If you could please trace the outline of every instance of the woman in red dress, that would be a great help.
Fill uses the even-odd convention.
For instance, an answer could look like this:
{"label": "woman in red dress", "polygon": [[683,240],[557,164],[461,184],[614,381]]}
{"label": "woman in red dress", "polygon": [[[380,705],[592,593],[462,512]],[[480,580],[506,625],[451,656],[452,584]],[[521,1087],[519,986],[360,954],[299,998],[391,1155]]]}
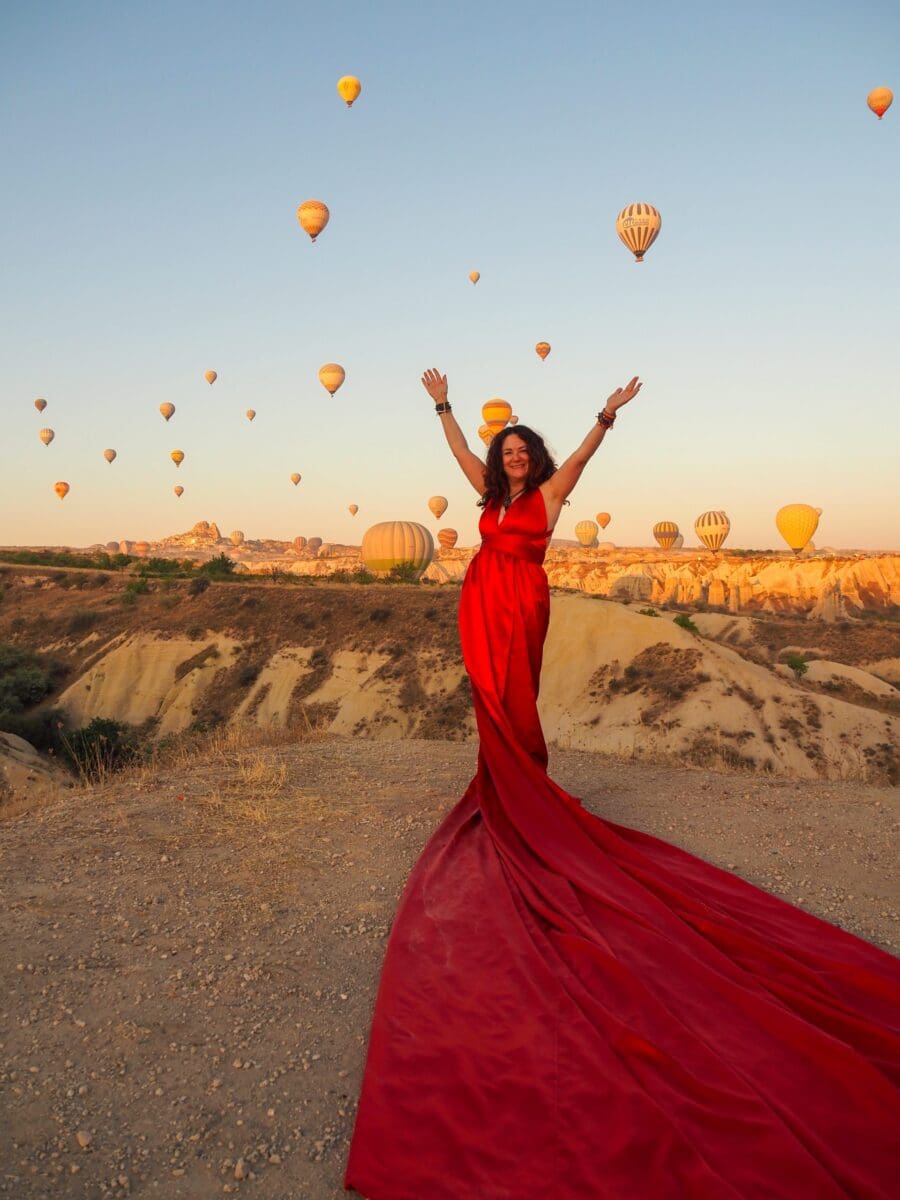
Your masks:
{"label": "woman in red dress", "polygon": [[637,378],[613,394],[581,446],[557,471],[533,431],[507,427],[491,444],[486,465],[470,450],[447,402],[447,378],[432,369],[423,375],[455,457],[484,502],[481,548],[469,565],[460,600],[460,634],[481,739],[477,772],[463,797],[428,841],[403,890],[386,951],[344,1186],[375,1200],[897,1200],[900,1183],[900,963],[885,952],[655,837],[598,818],[550,780],[536,702],[550,600],[542,560],[560,509],[621,408],[641,390]]}

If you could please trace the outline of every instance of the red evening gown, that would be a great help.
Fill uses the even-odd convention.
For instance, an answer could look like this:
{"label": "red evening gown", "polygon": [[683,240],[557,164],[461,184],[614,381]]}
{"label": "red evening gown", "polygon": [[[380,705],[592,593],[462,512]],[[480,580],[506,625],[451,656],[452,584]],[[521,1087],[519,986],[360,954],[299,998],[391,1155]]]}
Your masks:
{"label": "red evening gown", "polygon": [[885,952],[655,837],[598,818],[550,780],[536,701],[550,603],[543,562],[548,535],[543,497],[536,489],[515,502],[501,522],[494,504],[481,517],[482,547],[468,568],[460,599],[459,628],[481,736],[477,775],[428,842],[405,885],[390,935],[375,1008],[357,1118],[344,1183],[372,1200],[896,1200],[900,1193],[900,963]]}

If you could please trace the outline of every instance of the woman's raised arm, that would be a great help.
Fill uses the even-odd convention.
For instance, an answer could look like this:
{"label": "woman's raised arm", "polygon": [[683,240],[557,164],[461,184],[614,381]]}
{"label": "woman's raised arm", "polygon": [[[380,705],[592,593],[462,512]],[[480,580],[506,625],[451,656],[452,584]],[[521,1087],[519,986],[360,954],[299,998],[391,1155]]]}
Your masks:
{"label": "woman's raised arm", "polygon": [[446,375],[441,375],[437,369],[432,368],[425,371],[422,377],[422,383],[428,393],[434,401],[449,447],[466,477],[480,496],[485,492],[485,463],[469,449],[464,434],[452,414],[448,399],[448,387]]}
{"label": "woman's raised arm", "polygon": [[603,410],[599,413],[597,422],[587,435],[581,444],[546,482],[543,487],[552,499],[562,505],[576,485],[587,463],[599,447],[608,429],[612,426],[617,410],[634,398],[643,386],[635,376],[624,388],[619,388],[609,397]]}

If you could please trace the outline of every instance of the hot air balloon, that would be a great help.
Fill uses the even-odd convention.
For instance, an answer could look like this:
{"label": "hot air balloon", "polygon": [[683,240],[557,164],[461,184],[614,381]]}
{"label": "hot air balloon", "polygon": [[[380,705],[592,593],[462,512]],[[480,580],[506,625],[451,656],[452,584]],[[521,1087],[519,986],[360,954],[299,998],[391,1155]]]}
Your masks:
{"label": "hot air balloon", "polygon": [[298,473],[293,473],[290,477],[291,481],[294,485],[294,486],[298,485],[301,480],[301,475]]}
{"label": "hot air balloon", "polygon": [[106,461],[110,464],[114,461],[117,456],[117,453],[115,449],[105,449],[103,452],[103,456]]}
{"label": "hot air balloon", "polygon": [[244,541],[244,532],[239,530],[234,530],[229,535],[229,539],[233,546],[240,546]]}
{"label": "hot air balloon", "polygon": [[176,410],[174,404],[167,402],[165,402],[159,405],[159,411],[166,421],[168,422]]}
{"label": "hot air balloon", "polygon": [[326,205],[319,200],[306,200],[299,205],[297,211],[297,218],[304,231],[308,233],[313,243],[326,226],[329,220],[330,214]]}
{"label": "hot air balloon", "polygon": [[184,487],[180,485],[176,485],[173,489],[176,497],[180,498],[184,491]]}
{"label": "hot air balloon", "polygon": [[213,370],[208,370],[204,373],[204,377],[210,386],[216,381],[217,377],[217,372]]}
{"label": "hot air balloon", "polygon": [[252,422],[256,415],[256,410],[252,409],[246,410],[245,415],[248,420]]}
{"label": "hot air balloon", "polygon": [[145,539],[134,543],[133,550],[135,555],[142,558],[148,556],[151,546]]}
{"label": "hot air balloon", "polygon": [[518,423],[519,419],[517,415],[511,415],[508,424],[513,426]]}
{"label": "hot air balloon", "polygon": [[427,568],[434,556],[434,544],[430,531],[419,523],[402,521],[392,521],[376,524],[367,530],[362,538],[361,555],[365,566],[374,573],[388,574],[394,566],[410,565],[419,575]]}
{"label": "hot air balloon", "polygon": [[593,520],[584,520],[577,523],[575,527],[575,531],[576,537],[582,546],[589,547],[596,545],[598,530],[598,526]]}
{"label": "hot air balloon", "polygon": [[170,458],[178,468],[185,457],[183,451],[176,449],[171,452]]}
{"label": "hot air balloon", "polygon": [[47,406],[47,399],[39,398],[34,400],[34,406],[39,413],[44,411]]}
{"label": "hot air balloon", "polygon": [[784,506],[778,510],[775,520],[778,531],[795,554],[799,554],[815,533],[822,510],[803,503],[796,503]]}
{"label": "hot air balloon", "polygon": [[348,506],[348,510],[352,516],[355,516],[359,510],[357,504],[352,504]]}
{"label": "hot air balloon", "polygon": [[868,106],[876,115],[880,121],[892,102],[893,98],[893,94],[890,88],[884,87],[878,87],[871,91],[867,97],[867,102]]}
{"label": "hot air balloon", "polygon": [[684,540],[683,536],[680,532],[675,539],[673,543],[671,548],[674,550],[678,550],[682,549],[684,544]]}
{"label": "hot air balloon", "polygon": [[54,491],[61,500],[67,495],[70,489],[70,485],[64,481],[59,481],[54,484]]}
{"label": "hot air balloon", "polygon": [[299,553],[305,549],[307,544],[307,539],[301,536],[297,536],[293,540],[292,544],[295,551]]}
{"label": "hot air balloon", "polygon": [[616,228],[618,235],[627,248],[633,252],[637,262],[641,262],[645,253],[657,238],[661,227],[661,215],[652,205],[636,203],[627,206],[619,214],[616,220]]}
{"label": "hot air balloon", "polygon": [[440,519],[448,507],[448,503],[447,499],[441,496],[432,496],[428,501],[428,507],[436,519]]}
{"label": "hot air balloon", "polygon": [[442,549],[450,549],[456,546],[458,538],[458,533],[455,529],[449,528],[443,528],[438,533],[438,541]]}
{"label": "hot air balloon", "polygon": [[308,539],[306,548],[311,552],[314,553],[318,552],[323,543],[323,539],[320,537],[313,537]]}
{"label": "hot air balloon", "polygon": [[40,430],[38,435],[43,444],[47,446],[54,440],[55,434],[53,430],[48,428],[45,428]]}
{"label": "hot air balloon", "polygon": [[718,510],[712,510],[703,513],[697,518],[694,524],[694,529],[698,538],[706,548],[713,552],[718,551],[726,538],[730,530],[730,521],[724,511]]}
{"label": "hot air balloon", "polygon": [[349,109],[361,93],[361,84],[358,78],[350,75],[347,75],[340,78],[337,83],[337,90],[339,95],[345,102]]}
{"label": "hot air balloon", "polygon": [[482,416],[485,423],[493,434],[499,433],[507,424],[512,414],[511,404],[501,399],[495,398],[485,403],[482,407]]}
{"label": "hot air balloon", "polygon": [[605,529],[609,524],[611,520],[611,515],[607,512],[601,512],[596,515],[596,520],[601,529]]}
{"label": "hot air balloon", "polygon": [[468,277],[474,286],[480,280],[480,272],[476,271],[470,272]]}
{"label": "hot air balloon", "polygon": [[679,533],[679,528],[674,522],[668,521],[660,521],[654,525],[652,532],[655,539],[659,545],[663,550],[670,550]]}
{"label": "hot air balloon", "polygon": [[535,346],[535,351],[543,362],[551,351],[551,346],[548,342],[540,341]]}
{"label": "hot air balloon", "polygon": [[478,430],[478,435],[485,445],[489,446],[494,437],[494,433],[487,424],[482,424]]}
{"label": "hot air balloon", "polygon": [[338,364],[334,363],[327,363],[321,367],[318,373],[319,380],[329,393],[333,396],[342,385],[346,377],[344,369]]}

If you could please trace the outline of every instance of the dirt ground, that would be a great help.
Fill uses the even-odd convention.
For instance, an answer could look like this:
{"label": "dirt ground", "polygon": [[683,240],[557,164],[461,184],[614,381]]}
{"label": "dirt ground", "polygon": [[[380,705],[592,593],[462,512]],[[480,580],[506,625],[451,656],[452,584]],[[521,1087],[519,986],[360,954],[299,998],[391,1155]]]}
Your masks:
{"label": "dirt ground", "polygon": [[[267,1200],[338,1200],[380,963],[400,888],[427,837],[462,792],[474,769],[476,746],[470,743],[358,741],[315,737],[302,743],[254,747],[226,742],[176,766],[136,772],[89,791],[82,790],[0,824],[0,1195],[25,1200],[127,1196],[204,1199],[244,1191]],[[550,772],[594,812],[665,837],[896,953],[900,941],[894,868],[900,801],[898,790],[634,764],[577,752],[555,752]]]}

